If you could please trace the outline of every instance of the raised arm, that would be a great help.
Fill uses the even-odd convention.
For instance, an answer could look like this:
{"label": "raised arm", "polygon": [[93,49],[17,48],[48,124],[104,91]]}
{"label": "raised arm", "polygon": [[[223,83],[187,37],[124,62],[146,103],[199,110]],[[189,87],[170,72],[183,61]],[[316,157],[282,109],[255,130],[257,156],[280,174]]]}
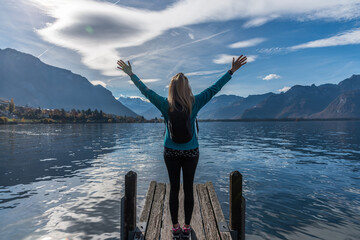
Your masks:
{"label": "raised arm", "polygon": [[227,72],[214,84],[208,88],[203,91],[199,94],[195,96],[195,103],[194,107],[197,109],[193,109],[199,111],[204,105],[210,101],[213,96],[217,94],[226,83],[231,79],[231,75],[237,71],[240,67],[246,64],[247,57],[242,55],[238,57],[236,61],[235,62],[235,58],[233,58],[232,65],[231,69]]}
{"label": "raised arm", "polygon": [[132,68],[130,63],[128,60],[128,66],[123,60],[119,59],[117,63],[118,64],[117,68],[123,71],[130,76],[131,80],[133,81],[135,85],[148,100],[158,108],[161,112],[165,111],[167,99],[159,95],[152,90],[147,87],[132,71]]}

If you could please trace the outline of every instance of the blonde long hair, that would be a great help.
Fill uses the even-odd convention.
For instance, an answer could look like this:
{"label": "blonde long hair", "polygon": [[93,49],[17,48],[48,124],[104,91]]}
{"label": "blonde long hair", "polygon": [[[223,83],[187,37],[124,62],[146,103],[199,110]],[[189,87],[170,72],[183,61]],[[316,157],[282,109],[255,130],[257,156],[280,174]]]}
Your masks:
{"label": "blonde long hair", "polygon": [[[182,111],[189,111],[190,115],[191,114],[193,101],[194,101],[194,97],[187,77],[182,73],[179,73],[172,77],[172,78],[169,85],[168,93],[169,111],[174,111],[174,109]],[[177,109],[175,102],[177,102],[181,105],[182,109]]]}

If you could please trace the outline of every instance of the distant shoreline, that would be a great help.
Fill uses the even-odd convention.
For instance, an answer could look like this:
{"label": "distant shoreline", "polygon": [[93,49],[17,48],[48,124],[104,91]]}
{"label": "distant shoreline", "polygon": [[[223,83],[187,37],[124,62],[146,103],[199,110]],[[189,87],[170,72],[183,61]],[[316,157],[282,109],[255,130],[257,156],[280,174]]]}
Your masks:
{"label": "distant shoreline", "polygon": [[9,121],[5,122],[0,121],[0,125],[7,125],[26,124],[87,124],[104,123],[108,124],[119,123],[157,123],[161,122],[162,124],[162,119],[154,120],[156,119],[146,120],[146,119],[139,121],[122,121],[124,122],[116,121],[110,121],[112,122],[106,121],[100,121],[102,120],[96,121],[88,121],[84,122],[80,121],[70,121],[47,119],[23,119],[25,120],[17,119],[9,119],[7,120]]}
{"label": "distant shoreline", "polygon": [[210,119],[202,120],[198,119],[199,122],[289,122],[296,121],[294,122],[301,121],[360,121],[360,118],[330,118],[324,119],[318,118],[320,119],[296,118],[283,118],[281,119],[215,119]]}
{"label": "distant shoreline", "polygon": [[[340,118],[318,119],[314,119],[294,118],[285,118],[281,119],[204,119],[198,119],[199,122],[301,122],[328,121],[360,121],[360,118]],[[41,120],[37,119],[32,120],[26,119],[25,121],[9,119],[7,123],[0,123],[0,125],[4,125],[27,124],[90,124],[103,123],[107,124],[120,123],[163,123],[163,119],[159,119],[155,120],[155,119],[148,120],[136,122],[105,122],[101,121],[79,122],[69,122],[71,121],[65,122],[61,121],[45,122]]]}

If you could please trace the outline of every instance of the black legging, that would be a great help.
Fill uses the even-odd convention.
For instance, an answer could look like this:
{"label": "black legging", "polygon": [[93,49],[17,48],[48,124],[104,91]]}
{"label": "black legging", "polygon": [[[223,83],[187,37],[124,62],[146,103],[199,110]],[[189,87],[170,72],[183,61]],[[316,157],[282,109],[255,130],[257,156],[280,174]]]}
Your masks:
{"label": "black legging", "polygon": [[178,223],[178,215],[179,201],[178,196],[180,188],[180,170],[182,167],[183,175],[184,204],[185,224],[189,226],[191,219],[194,205],[193,186],[194,177],[199,157],[199,153],[198,149],[181,151],[182,150],[172,150],[165,148],[164,154],[164,158],[165,162],[168,172],[170,183],[170,195],[169,202],[170,212],[173,224]]}

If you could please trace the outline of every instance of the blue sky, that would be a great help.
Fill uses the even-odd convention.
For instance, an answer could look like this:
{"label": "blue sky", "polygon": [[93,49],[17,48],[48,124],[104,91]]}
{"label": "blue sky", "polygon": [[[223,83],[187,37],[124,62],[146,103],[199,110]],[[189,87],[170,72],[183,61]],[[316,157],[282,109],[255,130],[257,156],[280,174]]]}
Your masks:
{"label": "blue sky", "polygon": [[100,83],[113,92],[113,96],[140,96],[139,92],[124,74],[116,68],[116,60],[120,58],[132,62],[133,70],[148,86],[163,96],[167,96],[167,86],[172,76],[179,72],[183,72],[188,76],[194,93],[198,93],[213,83],[231,67],[231,57],[243,54],[248,55],[249,62],[235,74],[232,80],[222,89],[221,94],[233,94],[241,96],[283,91],[294,85],[305,85],[329,83],[336,83],[354,74],[360,74],[360,0],[255,0],[216,0],[150,1],[130,0],[126,1],[60,0],[8,0],[3,2],[0,11],[0,48],[13,48],[37,56],[45,63],[70,70],[75,73],[82,75],[95,84]]}

